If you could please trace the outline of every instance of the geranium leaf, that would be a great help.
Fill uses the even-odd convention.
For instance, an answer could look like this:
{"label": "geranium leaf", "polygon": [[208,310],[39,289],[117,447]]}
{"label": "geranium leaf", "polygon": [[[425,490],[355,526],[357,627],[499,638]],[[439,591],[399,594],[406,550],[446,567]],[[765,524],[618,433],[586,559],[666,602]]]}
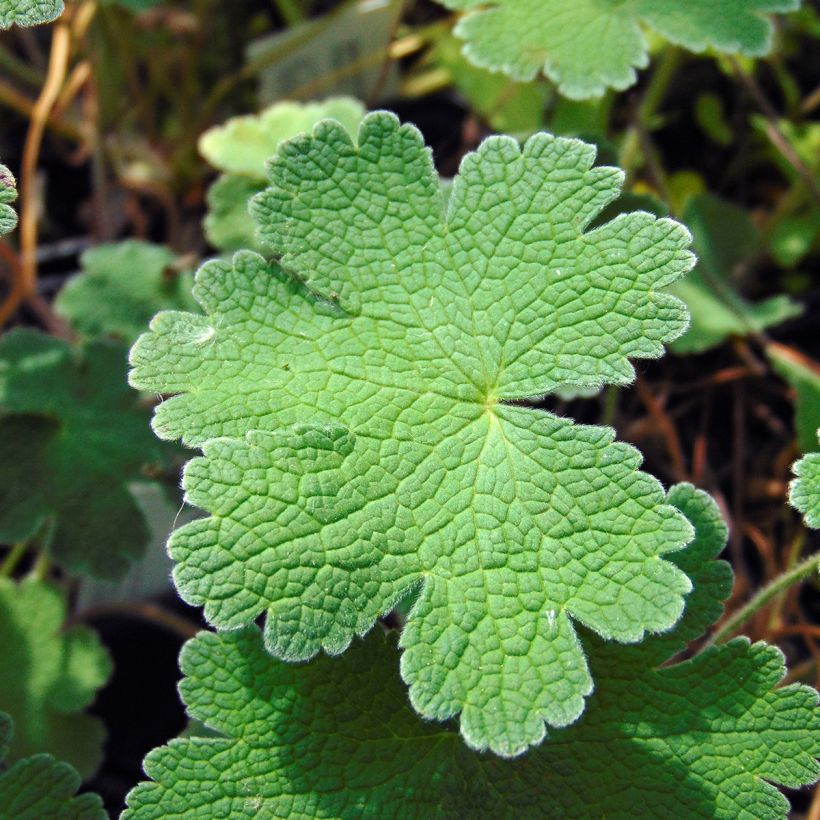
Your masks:
{"label": "geranium leaf", "polygon": [[774,648],[740,639],[681,664],[658,667],[720,612],[720,602],[732,586],[728,565],[712,560],[725,544],[726,531],[714,503],[704,494],[684,485],[672,489],[669,499],[693,518],[698,538],[674,559],[691,570],[695,587],[676,635],[651,638],[638,647],[615,646],[590,637],[588,650],[598,686],[582,719],[527,755],[510,762],[468,751],[449,727],[418,721],[408,706],[395,666],[395,649],[380,635],[370,636],[338,660],[321,658],[306,666],[289,666],[268,657],[256,626],[220,635],[202,633],[183,649],[181,694],[192,716],[223,736],[177,740],[149,754],[144,767],[154,782],[140,784],[129,796],[124,820],[231,816],[459,818],[499,817],[572,818],[698,817],[721,820],[785,818],[789,803],[770,783],[798,786],[816,779],[820,734],[815,692],[801,685],[774,689],[783,674],[782,655]]}
{"label": "geranium leaf", "polygon": [[449,9],[466,11],[454,32],[465,41],[465,53],[476,65],[505,73],[518,80],[531,80],[542,70],[566,96],[577,99],[601,95],[609,87],[621,90],[635,83],[637,69],[648,65],[648,52],[642,26],[653,29],[674,43],[698,53],[710,47],[723,52],[762,55],[769,51],[772,27],[765,14],[790,11],[799,7],[799,0],[691,0],[682,4],[679,0],[579,0],[571,3],[559,0],[438,0]]}
{"label": "geranium leaf", "polygon": [[414,588],[422,588],[402,639],[402,672],[417,710],[438,720],[462,712],[461,729],[470,746],[512,756],[544,738],[544,723],[563,726],[577,719],[592,685],[574,623],[584,624],[609,639],[632,642],[673,625],[680,615],[690,580],[664,558],[691,538],[689,523],[666,503],[659,483],[637,470],[641,457],[604,428],[582,426],[520,404],[564,384],[626,383],[634,374],[627,357],[652,358],[686,326],[685,308],[661,289],[691,267],[688,234],[678,223],[631,213],[586,233],[585,226],[619,191],[621,172],[593,166],[594,150],[581,142],[537,134],[521,149],[512,139],[492,138],[465,159],[444,213],[438,178],[417,131],[383,112],[365,118],[356,147],[344,127],[325,120],[313,134],[285,143],[269,166],[272,184],[252,206],[262,235],[293,275],[251,253],[207,264],[198,274],[195,295],[207,314],[161,313],[132,351],[134,386],[175,395],[158,407],[154,427],[160,435],[204,447],[205,457],[190,462],[184,481],[189,501],[213,514],[178,531],[169,542],[179,591],[218,627],[237,628],[267,610],[266,643],[277,657],[303,661],[321,649],[337,654]]}
{"label": "geranium leaf", "polygon": [[29,580],[17,584],[8,579],[0,579],[0,683],[0,711],[9,714],[16,725],[5,760],[10,764],[36,753],[48,753],[66,761],[86,777],[93,773],[101,760],[104,728],[98,719],[82,713],[111,673],[111,663],[93,631],[77,626],[63,632],[66,609],[64,600],[58,591],[44,582]]}

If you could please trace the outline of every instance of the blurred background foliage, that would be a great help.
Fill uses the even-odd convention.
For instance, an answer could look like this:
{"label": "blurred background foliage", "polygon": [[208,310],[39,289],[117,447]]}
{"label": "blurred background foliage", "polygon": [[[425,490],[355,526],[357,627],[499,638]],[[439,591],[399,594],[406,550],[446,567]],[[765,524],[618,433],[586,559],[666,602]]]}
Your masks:
{"label": "blurred background foliage", "polygon": [[[820,405],[820,7],[815,0],[775,20],[774,48],[766,58],[687,52],[650,33],[650,64],[632,88],[587,101],[566,100],[544,77],[524,84],[470,65],[453,30],[457,16],[429,0],[74,0],[54,25],[0,31],[0,156],[19,181],[20,230],[0,239],[0,323],[6,331],[21,325],[48,332],[58,385],[69,364],[121,381],[95,397],[100,414],[134,413],[145,426],[153,397],[134,397],[127,411],[119,404],[127,347],[158,308],[191,309],[191,273],[206,257],[257,244],[245,211],[246,200],[264,184],[263,158],[281,138],[311,125],[274,104],[349,95],[332,113],[355,121],[365,108],[390,108],[422,129],[443,179],[454,176],[462,157],[490,133],[528,134],[543,129],[596,143],[601,163],[617,164],[627,172],[624,194],[600,219],[638,208],[681,219],[692,232],[699,267],[674,291],[690,305],[693,326],[662,361],[639,364],[636,384],[586,397],[568,388],[542,405],[586,422],[610,424],[645,453],[647,469],[667,484],[688,480],[714,494],[731,528],[729,551],[737,578],[728,613],[812,551],[811,535],[785,503],[791,465],[800,454],[817,449]],[[114,659],[114,673],[91,709],[106,724],[110,740],[93,786],[113,812],[138,777],[144,752],[184,729],[184,717],[174,691],[177,647],[198,628],[199,615],[179,602],[170,587],[163,543],[180,512],[178,477],[185,453],[152,445],[118,477],[144,518],[141,550],[133,549],[134,530],[122,535],[130,555],[143,554],[123,580],[95,579],[52,544],[62,508],[76,512],[82,501],[60,499],[27,530],[0,521],[0,575],[17,578],[29,570],[59,583],[71,604],[71,624],[95,627]],[[791,679],[818,683],[820,652],[820,600],[814,578],[783,593],[742,626],[747,635],[779,644],[788,657]],[[26,466],[0,472],[0,482],[39,481],[33,457],[8,442],[36,435],[47,455],[51,434],[40,416],[57,411],[25,407],[40,417],[24,429],[6,427],[5,459]],[[820,800],[804,796],[795,809],[820,818]],[[109,481],[109,467],[96,465],[87,486]],[[17,349],[20,330],[6,337],[5,351]],[[0,414],[21,412],[9,403]]]}

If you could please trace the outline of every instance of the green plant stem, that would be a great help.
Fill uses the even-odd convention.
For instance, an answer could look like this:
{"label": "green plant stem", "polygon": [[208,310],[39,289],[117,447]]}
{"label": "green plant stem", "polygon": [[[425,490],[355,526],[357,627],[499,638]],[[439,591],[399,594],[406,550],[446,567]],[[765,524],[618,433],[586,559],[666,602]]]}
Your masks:
{"label": "green plant stem", "polygon": [[50,566],[50,562],[45,554],[41,553],[38,557],[30,573],[32,577],[39,581],[43,581],[46,579]]}
{"label": "green plant stem", "polygon": [[274,6],[277,11],[287,26],[292,26],[304,20],[305,16],[298,3],[294,0],[272,0]]}
{"label": "green plant stem", "polygon": [[820,568],[820,551],[785,572],[773,580],[727,620],[715,632],[706,646],[725,642],[759,611],[765,607],[770,601],[793,585],[810,576]]}
{"label": "green plant stem", "polygon": [[0,566],[0,577],[5,578],[11,577],[16,567],[24,556],[27,549],[28,543],[24,541],[13,545]]}
{"label": "green plant stem", "polygon": [[671,82],[683,60],[683,53],[678,47],[668,46],[664,51],[651,77],[640,104],[635,113],[634,123],[627,131],[624,137],[620,153],[620,164],[627,174],[627,181],[629,181],[641,164],[643,141],[641,134],[647,134],[653,129],[655,116],[665,96]]}

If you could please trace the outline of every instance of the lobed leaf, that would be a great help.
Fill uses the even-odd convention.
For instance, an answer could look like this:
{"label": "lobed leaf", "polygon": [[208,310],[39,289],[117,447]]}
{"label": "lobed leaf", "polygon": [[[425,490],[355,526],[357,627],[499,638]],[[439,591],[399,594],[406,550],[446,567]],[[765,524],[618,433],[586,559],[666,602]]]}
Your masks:
{"label": "lobed leaf", "polygon": [[51,22],[61,15],[64,9],[63,0],[0,0],[0,29],[8,29],[14,24],[22,26],[33,26]]}
{"label": "lobed leaf", "polygon": [[692,0],[682,3],[677,0],[577,0],[571,3],[557,0],[438,0],[447,8],[466,12],[455,28],[455,33],[465,41],[464,54],[478,66],[505,73],[517,80],[531,80],[541,71],[557,84],[562,94],[575,99],[599,96],[609,87],[622,90],[636,82],[636,69],[648,66],[648,50],[642,27],[652,28],[671,42],[696,52],[712,48],[724,52],[759,56],[768,53],[773,31],[767,13],[786,12],[799,8],[799,0]]}
{"label": "lobed leaf", "polygon": [[680,485],[668,497],[691,517],[698,533],[694,544],[675,558],[692,571],[695,587],[677,635],[652,638],[639,646],[614,646],[589,638],[590,657],[598,685],[583,719],[528,755],[512,761],[471,753],[449,727],[418,721],[407,704],[395,666],[393,645],[377,634],[354,646],[343,659],[321,658],[304,667],[289,666],[268,656],[256,626],[221,634],[202,633],[183,648],[180,692],[192,716],[223,736],[180,739],[150,753],[144,767],[154,782],[141,783],[129,795],[124,820],[142,820],[223,816],[413,818],[570,818],[699,817],[720,820],[786,818],[789,803],[770,783],[795,786],[816,780],[820,735],[815,693],[802,685],[773,689],[784,673],[781,654],[774,648],[740,639],[679,665],[659,665],[720,612],[720,602],[732,585],[728,565],[712,560],[725,544],[726,531],[713,501],[690,486]]}
{"label": "lobed leaf", "polygon": [[402,639],[402,673],[417,711],[440,720],[461,712],[461,731],[470,746],[512,756],[544,738],[545,723],[560,727],[576,720],[593,685],[574,624],[583,624],[610,639],[630,643],[675,624],[690,584],[685,574],[663,558],[691,539],[689,522],[666,503],[659,483],[639,471],[640,455],[603,428],[582,426],[521,404],[563,384],[627,383],[634,375],[627,357],[652,358],[687,326],[684,307],[661,290],[692,266],[688,234],[679,224],[640,213],[622,216],[589,232],[584,228],[617,193],[623,176],[616,169],[593,167],[594,149],[578,141],[537,134],[522,149],[511,139],[492,138],[464,160],[445,213],[438,178],[418,132],[384,112],[366,117],[356,146],[343,126],[325,120],[309,135],[285,143],[269,166],[271,185],[252,205],[261,236],[282,259],[282,268],[248,252],[202,267],[193,293],[207,314],[161,313],[132,350],[132,385],[174,396],[158,407],[153,425],[159,436],[203,447],[205,456],[189,463],[184,480],[188,500],[213,514],[176,531],[169,544],[180,594],[219,628],[238,628],[267,611],[265,640],[270,653],[287,660],[306,660],[322,649],[336,655],[414,588],[421,590]]}
{"label": "lobed leaf", "polygon": [[0,542],[15,543],[29,540],[46,530],[49,554],[67,570],[109,578],[120,577],[143,550],[149,534],[142,514],[127,488],[129,481],[144,479],[143,466],[163,463],[165,452],[145,427],[149,414],[125,382],[125,350],[119,346],[96,341],[74,351],[67,343],[30,330],[18,329],[0,337]]}
{"label": "lobed leaf", "polygon": [[[86,777],[94,773],[101,760],[105,732],[100,720],[82,713],[111,674],[111,662],[95,633],[83,627],[75,627],[62,631],[67,609],[62,596],[55,588],[43,582],[28,579],[18,584],[3,577],[0,581],[0,674],[0,713],[6,713],[15,721],[14,737],[6,741],[6,762],[11,764],[37,753],[48,753],[68,763]],[[53,761],[41,760],[38,766],[26,765],[20,769],[31,772],[52,770]],[[0,785],[0,795],[6,794],[7,785]]]}

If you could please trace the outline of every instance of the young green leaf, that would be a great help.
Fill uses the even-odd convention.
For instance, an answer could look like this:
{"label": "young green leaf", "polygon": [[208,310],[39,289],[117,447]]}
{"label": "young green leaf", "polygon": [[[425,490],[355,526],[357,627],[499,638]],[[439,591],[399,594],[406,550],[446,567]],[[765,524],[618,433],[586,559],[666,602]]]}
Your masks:
{"label": "young green leaf", "polygon": [[0,337],[0,543],[24,542],[47,529],[50,533],[47,546],[51,556],[66,569],[109,578],[121,577],[132,560],[141,554],[148,537],[145,521],[127,488],[127,482],[143,478],[143,466],[164,461],[164,450],[146,428],[148,413],[125,383],[126,355],[122,347],[97,341],[76,352],[66,343],[33,331],[20,329]]}
{"label": "young green leaf", "polygon": [[704,352],[720,344],[728,337],[734,335],[742,337],[765,330],[801,313],[803,307],[785,295],[779,295],[751,304],[738,293],[731,281],[732,271],[760,246],[759,234],[747,211],[710,194],[692,196],[681,218],[692,232],[694,249],[698,257],[698,264],[694,271],[671,287],[670,291],[685,302],[691,314],[691,325],[683,336],[672,343],[671,350],[680,354]]}
{"label": "young green leaf", "polygon": [[256,626],[220,635],[202,633],[183,649],[181,694],[192,716],[223,735],[176,740],[148,755],[144,768],[154,782],[140,784],[128,797],[124,820],[166,820],[206,816],[468,818],[490,817],[567,818],[699,817],[720,820],[785,818],[789,803],[770,783],[798,786],[816,779],[820,737],[815,692],[801,685],[774,689],[785,669],[777,649],[740,639],[681,664],[659,666],[721,613],[720,602],[732,588],[729,566],[713,560],[725,543],[726,531],[713,501],[687,484],[673,488],[668,499],[690,515],[698,533],[695,543],[673,558],[691,572],[695,585],[684,620],[673,635],[655,637],[638,646],[615,646],[590,637],[589,650],[598,685],[582,720],[523,757],[510,762],[468,751],[449,727],[418,721],[409,708],[394,663],[395,650],[378,634],[354,645],[344,659],[319,658],[307,666],[288,666],[267,656]]}
{"label": "young green leaf", "polygon": [[81,784],[81,776],[69,764],[55,760],[50,754],[38,754],[18,761],[5,769],[5,757],[13,736],[13,722],[9,716],[0,711],[0,817],[18,820],[107,820],[107,815],[98,796],[94,794],[75,795]]}
{"label": "young green leaf", "polygon": [[[793,468],[796,478],[792,481],[790,489],[790,503],[804,515],[806,525],[815,529],[820,529],[820,453],[811,453],[796,462]],[[820,429],[816,436],[820,439]]]}
{"label": "young green leaf", "polygon": [[622,90],[636,82],[636,68],[645,68],[648,62],[647,46],[641,25],[654,29],[673,43],[699,53],[711,47],[724,52],[763,56],[770,48],[772,26],[764,14],[790,11],[799,7],[799,0],[679,0],[552,0],[438,0],[449,9],[466,11],[454,32],[465,41],[464,52],[476,65],[505,73],[518,80],[531,80],[541,71],[557,84],[562,94],[577,99],[601,95],[609,87]]}
{"label": "young green leaf", "polygon": [[798,445],[804,454],[818,450],[817,430],[820,426],[820,370],[815,362],[792,348],[775,343],[769,343],[766,348],[766,353],[773,368],[791,387],[795,391],[794,412]]}
{"label": "young green leaf", "polygon": [[361,102],[349,97],[337,97],[314,103],[284,102],[277,103],[259,114],[230,119],[225,125],[210,129],[200,138],[199,147],[202,154],[213,166],[224,172],[210,188],[207,197],[209,211],[204,221],[204,229],[209,242],[222,251],[232,251],[246,248],[263,251],[265,246],[257,240],[254,222],[247,210],[250,199],[265,188],[265,161],[274,154],[282,141],[311,130],[323,118],[333,118],[341,122],[351,133],[355,133],[365,113]]}
{"label": "young green leaf", "polygon": [[17,221],[17,214],[11,204],[16,200],[17,196],[16,183],[14,177],[5,165],[0,164],[0,237],[12,231],[16,227]]}
{"label": "young green leaf", "polygon": [[593,167],[595,149],[578,141],[537,134],[522,148],[510,138],[491,138],[463,161],[445,212],[438,178],[418,130],[381,111],[364,119],[356,146],[343,126],[325,120],[313,133],[285,143],[269,166],[271,185],[252,205],[263,237],[293,276],[251,253],[205,264],[193,292],[207,314],[161,313],[132,350],[133,386],[176,395],[159,406],[154,422],[158,435],[203,447],[206,456],[190,462],[184,479],[188,500],[213,514],[176,532],[169,545],[179,592],[219,628],[238,628],[268,610],[264,637],[272,654],[303,661],[321,649],[336,655],[414,588],[422,588],[402,639],[402,672],[417,710],[439,720],[461,712],[461,729],[470,746],[512,756],[544,738],[545,723],[562,726],[576,720],[593,685],[574,624],[581,623],[607,638],[630,643],[671,626],[679,617],[690,580],[662,557],[689,542],[691,526],[665,502],[659,483],[639,471],[640,455],[605,428],[580,426],[520,403],[565,384],[627,383],[634,375],[627,357],[653,358],[687,326],[685,308],[662,289],[692,266],[687,230],[670,220],[632,213],[585,233],[586,225],[618,192],[623,175],[614,168]]}
{"label": "young green leaf", "polygon": [[0,711],[9,713],[16,727],[5,759],[9,764],[36,753],[50,753],[72,765],[85,777],[93,773],[101,760],[104,729],[99,719],[81,714],[110,675],[111,665],[107,654],[92,631],[78,626],[63,632],[66,609],[64,600],[58,590],[43,582],[28,579],[18,584],[6,578],[0,580],[0,690]]}
{"label": "young green leaf", "polygon": [[0,29],[7,29],[14,24],[22,26],[33,26],[53,21],[62,14],[64,7],[63,0],[0,0]]}
{"label": "young green leaf", "polygon": [[280,143],[301,133],[311,131],[318,121],[329,118],[337,120],[351,132],[355,133],[365,113],[363,105],[359,101],[349,97],[332,97],[320,102],[303,103],[287,101],[274,104],[257,115],[242,116],[228,120],[224,125],[212,128],[203,134],[199,141],[199,150],[209,163],[222,172],[244,175],[264,181],[265,162],[275,153]]}
{"label": "young green leaf", "polygon": [[257,238],[255,224],[248,210],[250,199],[266,188],[264,180],[238,174],[223,174],[208,188],[207,197],[208,212],[203,221],[203,227],[207,240],[213,247],[225,252],[243,249],[250,249],[264,252],[264,248]]}
{"label": "young green leaf", "polygon": [[56,311],[69,320],[74,328],[88,337],[109,336],[132,344],[156,312],[173,309],[196,310],[196,304],[190,294],[193,278],[189,272],[178,273],[173,270],[175,256],[168,248],[144,242],[130,240],[119,243],[104,245],[86,251],[81,258],[82,272],[70,280],[59,294],[55,302]]}

